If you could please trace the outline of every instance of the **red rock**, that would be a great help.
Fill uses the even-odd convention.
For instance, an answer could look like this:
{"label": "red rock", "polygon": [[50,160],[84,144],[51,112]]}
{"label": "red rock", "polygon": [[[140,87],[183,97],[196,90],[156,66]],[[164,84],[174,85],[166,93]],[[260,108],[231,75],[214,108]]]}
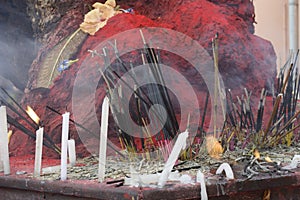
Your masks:
{"label": "red rock", "polygon": [[[61,117],[44,108],[48,105],[62,113],[66,111],[70,112],[73,119],[72,93],[74,83],[79,69],[84,72],[87,80],[93,80],[98,82],[99,76],[94,73],[95,69],[91,69],[92,65],[83,65],[83,61],[87,59],[90,54],[87,50],[92,49],[100,43],[111,36],[133,28],[148,27],[167,27],[187,35],[200,43],[208,53],[212,56],[211,40],[217,32],[219,36],[219,69],[226,87],[232,89],[235,94],[242,93],[245,86],[256,95],[260,93],[262,87],[271,88],[275,78],[276,68],[276,56],[271,43],[253,34],[253,24],[254,20],[253,5],[252,1],[212,1],[200,0],[178,1],[144,1],[133,3],[129,0],[128,4],[133,4],[136,11],[143,15],[120,14],[110,19],[107,25],[93,36],[89,36],[84,43],[78,53],[79,62],[73,65],[70,69],[63,72],[54,82],[53,86],[46,93],[42,92],[45,96],[37,102],[33,101],[36,91],[30,91],[24,99],[23,104],[34,103],[33,107],[37,109],[45,125],[45,129],[56,143],[60,143]],[[171,66],[187,77],[197,92],[196,94],[200,102],[205,101],[203,93],[206,89],[203,81],[195,72],[192,66],[178,56],[165,52],[161,55],[165,65]],[[75,119],[83,123],[92,132],[99,133],[98,126],[89,122],[89,112],[84,105],[95,104],[97,118],[100,122],[101,106],[106,87],[102,84],[98,86],[94,96],[90,96],[90,101],[85,101],[82,105],[74,108],[82,114]],[[64,17],[49,39],[50,45],[56,44],[57,38],[65,36],[69,31],[79,25],[81,17],[75,16],[69,25]],[[70,125],[71,137],[76,139],[77,149],[83,156],[87,154],[81,142],[74,125]],[[11,148],[15,154],[25,151],[25,145],[18,147],[17,138],[23,133],[17,132],[12,138]],[[35,72],[38,68],[42,53],[47,49],[43,48],[32,68],[32,74],[28,85],[34,85]],[[117,143],[118,139],[111,125],[110,130],[110,139]],[[132,54],[123,58],[128,62],[132,60],[141,60]],[[93,138],[89,139],[91,145],[97,145],[98,141]],[[172,86],[180,88],[182,83],[174,81]],[[34,141],[27,141],[26,145],[33,147]],[[186,96],[188,91],[182,89],[182,97]],[[71,27],[67,32],[63,32],[64,26]],[[171,42],[174,47],[179,44],[175,41]],[[120,1],[121,6],[126,2]],[[128,45],[135,46],[134,42]],[[192,49],[186,51],[193,53]],[[79,14],[73,11],[73,15]],[[137,43],[142,42],[138,38]],[[121,46],[120,50],[126,47]],[[91,101],[96,98],[96,102]]]}

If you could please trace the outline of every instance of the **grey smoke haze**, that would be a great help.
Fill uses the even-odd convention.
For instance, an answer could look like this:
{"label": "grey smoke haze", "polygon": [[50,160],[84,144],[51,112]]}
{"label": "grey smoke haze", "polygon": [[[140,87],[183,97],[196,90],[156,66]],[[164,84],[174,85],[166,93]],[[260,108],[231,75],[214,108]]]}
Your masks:
{"label": "grey smoke haze", "polygon": [[[0,75],[0,87],[2,88],[13,97],[16,101],[20,101],[22,97],[23,93],[23,91],[22,91],[18,88],[9,80]],[[5,96],[1,89],[0,93],[1,93],[3,98],[7,101],[9,101],[9,96],[8,98],[6,94]]]}
{"label": "grey smoke haze", "polygon": [[19,88],[23,89],[26,84],[27,78],[27,72],[31,64],[34,57],[32,56],[35,54],[34,41],[26,36],[22,35],[21,31],[16,28],[6,24],[0,24],[0,30],[4,30],[8,31],[5,33],[2,32],[0,36],[0,75],[9,79]]}
{"label": "grey smoke haze", "polygon": [[0,85],[9,91],[16,92],[18,96],[26,85],[28,77],[28,71],[35,56],[37,51],[36,44],[33,37],[33,32],[31,26],[30,20],[26,12],[26,1],[6,1],[0,0],[0,47]]}

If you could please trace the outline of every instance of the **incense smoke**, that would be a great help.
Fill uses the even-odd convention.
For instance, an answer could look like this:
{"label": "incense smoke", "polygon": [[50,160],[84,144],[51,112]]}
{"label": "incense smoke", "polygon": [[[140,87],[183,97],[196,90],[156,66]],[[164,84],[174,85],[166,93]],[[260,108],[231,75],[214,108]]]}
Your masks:
{"label": "incense smoke", "polygon": [[33,32],[31,27],[31,23],[26,13],[26,1],[16,3],[8,1],[0,3],[0,30],[1,28],[0,43],[1,46],[0,51],[0,86],[9,92],[10,94],[18,99],[21,97],[24,89],[27,83],[28,76],[27,75],[28,71],[35,56],[37,51],[35,47],[36,44],[33,38]]}

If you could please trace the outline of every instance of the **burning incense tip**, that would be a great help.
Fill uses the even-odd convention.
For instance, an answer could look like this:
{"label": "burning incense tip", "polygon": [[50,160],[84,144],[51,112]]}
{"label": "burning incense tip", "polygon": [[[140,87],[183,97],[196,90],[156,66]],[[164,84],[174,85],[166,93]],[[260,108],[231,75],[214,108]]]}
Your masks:
{"label": "burning incense tip", "polygon": [[26,111],[32,120],[37,124],[39,124],[39,121],[40,119],[33,109],[29,106],[28,105]]}

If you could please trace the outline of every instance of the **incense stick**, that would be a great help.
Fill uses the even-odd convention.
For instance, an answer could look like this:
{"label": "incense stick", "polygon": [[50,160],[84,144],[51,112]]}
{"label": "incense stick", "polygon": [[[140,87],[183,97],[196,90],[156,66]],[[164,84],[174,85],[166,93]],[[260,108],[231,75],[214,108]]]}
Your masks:
{"label": "incense stick", "polygon": [[[31,121],[32,122],[30,122],[19,112],[10,104],[2,98],[1,98],[2,100],[1,101],[6,105],[23,120],[29,124],[30,126],[36,130],[39,128],[39,124],[36,123],[22,107],[16,102],[14,98],[9,95],[9,94],[5,89],[1,88],[2,90],[17,106]],[[44,133],[45,139],[49,142],[55,151],[60,154],[60,149],[49,136],[45,131]]]}
{"label": "incense stick", "polygon": [[[98,136],[94,133],[89,130],[82,125],[76,122],[72,119],[69,119],[70,121],[71,122],[77,126],[81,128],[94,136],[99,139],[99,136]],[[114,147],[109,143],[108,142],[108,146],[118,154],[124,158],[126,157]],[[59,115],[63,115],[62,114],[49,106],[46,106],[46,108],[55,113]]]}

